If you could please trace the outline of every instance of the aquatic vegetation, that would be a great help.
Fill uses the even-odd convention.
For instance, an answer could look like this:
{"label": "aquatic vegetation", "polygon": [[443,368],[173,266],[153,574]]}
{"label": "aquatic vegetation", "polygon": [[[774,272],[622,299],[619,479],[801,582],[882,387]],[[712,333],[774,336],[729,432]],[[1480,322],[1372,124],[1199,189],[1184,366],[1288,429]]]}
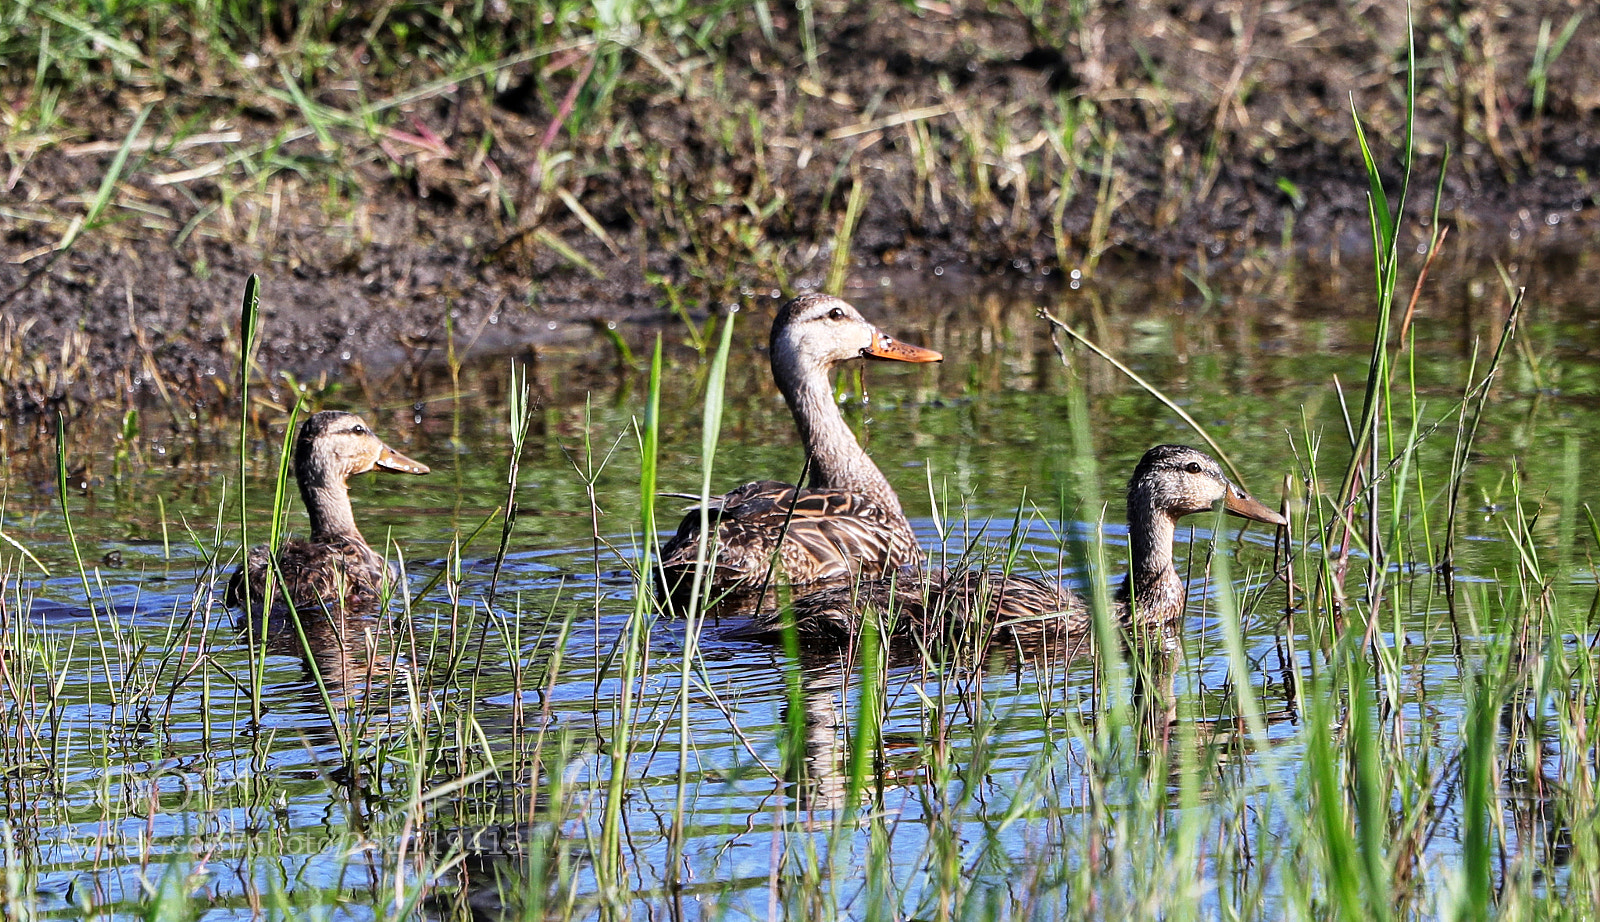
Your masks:
{"label": "aquatic vegetation", "polygon": [[[566,432],[582,477],[531,428],[515,496],[522,508],[491,605],[487,562],[449,548],[480,516],[418,514],[417,495],[380,491],[361,504],[401,537],[417,586],[442,567],[441,593],[401,595],[402,619],[254,644],[219,607],[211,550],[237,548],[237,534],[198,534],[160,582],[84,558],[94,614],[63,601],[78,596],[18,560],[5,577],[3,699],[16,720],[3,738],[10,913],[100,909],[278,915],[337,905],[354,914],[618,916],[688,900],[701,916],[804,915],[954,917],[1302,917],[1544,912],[1589,887],[1599,863],[1586,832],[1595,806],[1585,739],[1594,673],[1584,634],[1592,586],[1575,580],[1594,532],[1575,501],[1591,480],[1564,448],[1528,457],[1524,476],[1503,483],[1490,464],[1537,396],[1514,382],[1484,406],[1470,466],[1456,468],[1457,399],[1477,414],[1487,365],[1447,394],[1433,348],[1413,336],[1395,390],[1434,403],[1413,421],[1409,399],[1388,416],[1410,465],[1381,482],[1376,560],[1364,524],[1352,531],[1339,626],[1306,599],[1340,562],[1340,456],[1316,437],[1339,413],[1325,403],[1294,462],[1251,457],[1242,475],[1264,493],[1267,473],[1290,472],[1294,596],[1287,594],[1259,532],[1237,543],[1206,517],[1178,551],[1192,594],[1175,663],[1134,649],[1080,661],[907,655],[867,638],[845,656],[810,657],[725,638],[718,622],[659,621],[635,574],[648,571],[659,461],[699,451],[703,432],[673,427],[701,398],[663,387],[659,352],[634,439],[629,407],[580,409]],[[1015,410],[1000,409],[1013,390],[971,394],[1007,425],[1063,406],[1047,455],[1066,458],[1060,508],[1006,514],[1013,497],[905,497],[930,552],[987,543],[1021,573],[1056,573],[1109,602],[1127,547],[1095,497],[1117,485],[1102,437],[1138,437],[1161,405],[1133,390],[1089,381],[1090,353],[1069,351],[1078,369]],[[465,403],[457,429],[477,459],[497,445],[502,462],[420,495],[424,509],[460,491],[504,494],[516,416],[481,418]],[[971,408],[922,408],[935,483],[962,468],[950,426],[971,425]],[[1229,371],[1200,368],[1178,396],[1201,419],[1263,399],[1245,389],[1227,398]],[[770,392],[759,417],[735,392],[746,384],[730,366],[721,430],[782,433],[788,425]],[[1444,498],[1458,485],[1480,515],[1459,515],[1454,584],[1433,575],[1446,539]],[[899,432],[907,397],[877,381],[872,435]],[[277,439],[250,451],[251,488],[273,495]],[[574,480],[560,505],[590,514],[552,518],[537,489]],[[14,533],[57,568],[62,551],[18,522]],[[1256,368],[1268,381],[1309,360],[1291,352]],[[91,540],[83,493],[67,494],[80,542]],[[467,394],[505,372],[499,365],[462,371]],[[1550,484],[1545,511],[1524,497],[1528,477]],[[875,455],[906,458],[898,439],[878,437]],[[1539,443],[1561,422],[1546,414],[1526,436]],[[735,461],[739,445],[720,433],[719,468]],[[160,552],[131,546],[124,553],[153,567]]]}
{"label": "aquatic vegetation", "polygon": [[[414,492],[366,483],[372,526],[417,562],[391,619],[267,637],[222,611],[217,590],[247,540],[239,523],[281,520],[288,499],[281,453],[291,420],[241,412],[236,457],[224,437],[164,441],[117,426],[129,448],[112,479],[96,475],[97,437],[59,421],[46,477],[29,467],[20,433],[6,432],[0,578],[0,914],[191,916],[879,918],[1538,918],[1583,916],[1600,886],[1592,555],[1600,530],[1581,498],[1600,487],[1583,454],[1600,436],[1587,402],[1599,374],[1564,351],[1569,324],[1589,322],[1577,301],[1529,322],[1514,291],[1485,293],[1479,311],[1423,294],[1413,315],[1401,281],[1424,267],[1394,230],[1402,212],[1375,180],[1373,310],[1350,322],[1348,289],[1311,308],[1149,310],[1148,297],[1108,313],[1107,275],[1047,305],[1144,381],[1161,381],[1160,398],[1019,304],[914,305],[950,365],[912,389],[890,377],[842,409],[889,469],[926,466],[927,494],[901,497],[933,559],[990,552],[1015,572],[1065,575],[1086,594],[1102,637],[1127,540],[1099,498],[1147,445],[1197,424],[1247,460],[1237,479],[1289,500],[1287,566],[1254,531],[1235,540],[1219,515],[1179,534],[1189,604],[1176,659],[1110,642],[1084,660],[897,648],[871,633],[830,657],[725,638],[717,621],[662,619],[647,578],[656,559],[662,474],[776,465],[794,449],[757,351],[732,345],[752,324],[723,321],[679,366],[693,387],[667,387],[668,336],[657,337],[642,395],[579,384],[581,359],[529,373],[550,392],[538,411],[503,363],[441,375],[429,399],[366,409],[379,429],[453,448]],[[249,392],[254,298],[248,294],[239,327],[239,393]],[[502,539],[492,561],[471,540],[499,523]],[[1212,305],[1246,298],[1220,281]],[[189,456],[158,467],[157,448]]]}
{"label": "aquatic vegetation", "polygon": [[[808,657],[725,638],[717,621],[661,621],[637,574],[648,572],[660,467],[703,451],[704,428],[679,424],[704,398],[664,387],[660,350],[642,400],[616,408],[572,394],[548,424],[523,409],[493,419],[471,402],[504,368],[463,369],[459,417],[436,426],[467,441],[466,462],[420,493],[368,495],[377,533],[395,530],[415,575],[398,620],[253,641],[216,602],[237,533],[194,531],[165,564],[157,543],[122,550],[165,581],[97,563],[88,493],[67,486],[84,571],[34,527],[8,518],[7,531],[77,588],[50,581],[13,555],[0,608],[8,730],[2,737],[9,913],[99,908],[276,915],[337,905],[352,913],[612,917],[687,900],[704,916],[824,915],[1011,918],[1023,915],[1258,918],[1542,912],[1590,887],[1599,864],[1588,831],[1595,808],[1586,743],[1594,674],[1585,634],[1592,586],[1576,580],[1594,532],[1576,499],[1592,484],[1555,414],[1528,413],[1537,396],[1513,376],[1498,394],[1484,386],[1492,359],[1442,362],[1424,319],[1391,364],[1401,369],[1378,429],[1398,434],[1344,550],[1343,454],[1318,436],[1342,417],[1297,376],[1316,355],[1195,357],[1176,397],[1196,418],[1232,418],[1224,444],[1264,444],[1284,405],[1310,407],[1296,459],[1251,457],[1241,476],[1265,494],[1269,473],[1290,473],[1293,566],[1279,575],[1260,533],[1233,544],[1219,522],[1203,521],[1179,551],[1192,590],[1177,662],[1167,664],[1137,648],[1079,661],[912,656],[867,638],[843,657]],[[1064,369],[1026,308],[1011,311],[1035,338],[1013,341],[1007,363],[1042,352],[1054,367],[1046,387],[964,390],[983,366],[959,366],[937,388],[967,400],[922,401],[879,379],[868,433],[880,462],[926,457],[934,490],[904,498],[930,553],[988,543],[1020,573],[1058,573],[1108,603],[1126,546],[1096,498],[1114,485],[1119,445],[1171,416],[1138,388],[1090,376],[1100,359],[1074,348]],[[718,328],[717,468],[739,459],[729,429],[779,443],[790,425],[773,395],[750,403],[765,370],[727,352],[752,324]],[[1049,437],[1009,474],[985,457],[999,495],[938,486],[967,469],[968,428],[994,415],[1008,438]],[[490,603],[488,562],[460,551],[485,509],[441,516],[460,493],[521,507]],[[251,488],[274,502],[279,439],[247,444]],[[1530,442],[1551,444],[1506,481],[1492,464],[1518,426]],[[1011,514],[1019,477],[1047,482],[1060,470],[1054,508]],[[1457,513],[1453,580],[1442,579],[1450,494],[1476,514]],[[1273,399],[1232,383],[1238,362],[1288,394]],[[913,411],[933,440],[918,449],[902,434]],[[1232,322],[1215,316],[1187,321],[1201,340]],[[978,363],[959,338],[937,343],[956,361]],[[996,455],[1021,462],[1028,442],[1001,442]],[[383,415],[383,431],[409,432],[400,414]],[[1318,585],[1342,607],[1308,603]],[[1346,351],[1340,378],[1365,365]],[[442,570],[438,592],[414,589]],[[216,507],[232,520],[233,488]]]}

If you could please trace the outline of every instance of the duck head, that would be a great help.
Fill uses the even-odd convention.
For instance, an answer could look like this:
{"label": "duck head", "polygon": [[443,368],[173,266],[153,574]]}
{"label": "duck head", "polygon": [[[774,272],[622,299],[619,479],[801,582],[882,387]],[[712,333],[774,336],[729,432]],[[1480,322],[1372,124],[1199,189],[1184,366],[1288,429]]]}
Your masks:
{"label": "duck head", "polygon": [[378,470],[412,474],[428,474],[430,468],[396,451],[381,440],[359,416],[344,411],[323,411],[313,415],[302,424],[297,437],[295,451],[295,470],[303,488],[342,481],[353,475]]}
{"label": "duck head", "polygon": [[1274,525],[1288,524],[1283,517],[1254,498],[1227,478],[1218,462],[1205,452],[1184,445],[1159,445],[1146,452],[1135,469],[1129,484],[1128,507],[1131,519],[1137,512],[1164,513],[1173,519],[1214,508],[1219,503],[1232,515]]}
{"label": "duck head", "polygon": [[863,357],[917,363],[942,361],[941,353],[894,339],[864,319],[853,306],[839,298],[820,294],[806,294],[791,300],[779,312],[774,321],[771,337],[771,356],[775,369],[787,369],[798,373],[814,369],[829,369],[841,362]]}

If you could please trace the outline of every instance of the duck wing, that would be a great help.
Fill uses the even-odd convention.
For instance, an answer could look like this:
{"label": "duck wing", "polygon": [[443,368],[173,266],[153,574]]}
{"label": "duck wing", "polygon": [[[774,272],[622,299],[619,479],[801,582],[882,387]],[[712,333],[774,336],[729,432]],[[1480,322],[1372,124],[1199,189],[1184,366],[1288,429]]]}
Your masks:
{"label": "duck wing", "polygon": [[[369,607],[380,598],[384,582],[400,576],[378,554],[358,538],[338,536],[326,541],[291,540],[284,543],[277,560],[284,587],[296,610],[307,610]],[[232,574],[223,600],[229,608],[244,609],[247,601],[252,608],[263,612],[278,608],[278,580],[272,570],[272,554],[267,544],[250,548],[245,561]]]}
{"label": "duck wing", "polygon": [[258,545],[249,549],[245,559],[232,573],[224,595],[225,607],[232,609],[244,609],[248,604],[252,607],[261,607],[264,600],[269,599],[272,585],[270,578],[271,553],[268,545]]}
{"label": "duck wing", "polygon": [[921,574],[906,569],[886,577],[827,587],[797,597],[787,611],[773,611],[728,634],[739,639],[773,639],[791,623],[800,637],[825,646],[849,641],[860,633],[864,616],[881,617],[883,627],[896,636],[935,640],[941,638],[1015,639],[1019,641],[1084,635],[1090,622],[1084,601],[1055,581],[985,569],[965,569],[953,572],[937,571]]}
{"label": "duck wing", "polygon": [[947,617],[965,630],[981,629],[995,636],[1021,639],[1085,634],[1090,624],[1089,613],[1082,599],[1055,581],[992,570],[968,570],[940,586],[942,607]]}
{"label": "duck wing", "polygon": [[[901,518],[863,494],[826,488],[804,488],[772,481],[759,481],[745,485],[711,502],[704,510],[716,530],[715,579],[764,578],[777,551],[785,580],[798,584],[852,578],[862,574],[873,575],[891,567],[922,561],[914,536]],[[694,567],[702,515],[698,506],[687,513],[674,536],[662,550],[663,567],[670,572]]]}

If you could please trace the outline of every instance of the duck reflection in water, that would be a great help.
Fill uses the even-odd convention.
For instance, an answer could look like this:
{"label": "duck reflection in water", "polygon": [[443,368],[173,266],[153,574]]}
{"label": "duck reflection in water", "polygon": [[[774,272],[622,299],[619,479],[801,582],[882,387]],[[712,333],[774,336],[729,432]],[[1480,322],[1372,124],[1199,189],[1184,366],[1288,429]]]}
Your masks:
{"label": "duck reflection in water", "polygon": [[[1061,688],[1095,675],[1091,647],[1082,643],[1065,652],[1048,644],[995,646],[972,657],[964,651],[937,661],[901,642],[885,646],[865,645],[832,651],[802,650],[789,666],[798,681],[783,709],[786,739],[783,780],[798,812],[829,811],[862,806],[898,787],[939,791],[968,764],[990,759],[977,753],[996,740],[985,727],[994,715],[985,713],[985,687],[996,683],[1009,688],[1029,672],[1046,688]],[[1132,645],[1126,662],[1131,676],[1128,702],[1142,751],[1167,747],[1178,714],[1173,692],[1176,658],[1160,647]],[[909,712],[892,703],[914,698],[923,704]],[[1091,714],[1080,714],[1080,720],[1093,721]],[[914,714],[914,726],[904,724]]]}

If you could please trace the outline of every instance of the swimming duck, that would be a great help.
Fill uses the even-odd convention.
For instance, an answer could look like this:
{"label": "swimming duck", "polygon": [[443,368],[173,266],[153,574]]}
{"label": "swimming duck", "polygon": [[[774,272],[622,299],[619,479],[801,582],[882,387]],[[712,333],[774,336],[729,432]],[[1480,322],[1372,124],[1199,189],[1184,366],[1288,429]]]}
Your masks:
{"label": "swimming duck", "polygon": [[[321,411],[306,419],[297,434],[294,451],[294,471],[311,524],[309,539],[285,541],[277,557],[287,594],[298,612],[310,608],[369,605],[378,599],[383,584],[393,575],[385,560],[366,543],[355,523],[347,485],[348,477],[376,469],[411,474],[427,474],[430,468],[395,451],[377,437],[360,417],[343,411]],[[277,580],[273,578],[270,547],[262,545],[250,549],[245,562],[232,575],[224,600],[230,608],[244,608],[248,599],[255,611],[270,611],[277,597]]]}
{"label": "swimming duck", "polygon": [[[991,639],[1028,640],[1086,635],[1092,618],[1085,600],[1054,581],[987,570],[968,570],[954,573],[900,574],[851,586],[831,587],[794,599],[792,619],[800,636],[828,644],[845,641],[859,633],[863,610],[898,613],[891,623],[896,634],[961,636],[980,629]],[[1127,502],[1131,569],[1117,594],[1115,615],[1126,625],[1146,628],[1172,625],[1183,615],[1187,591],[1173,564],[1173,544],[1178,519],[1220,504],[1231,515],[1279,526],[1287,521],[1226,478],[1218,462],[1202,451],[1183,445],[1159,445],[1144,453],[1129,482]],[[781,632],[785,616],[776,611],[733,633],[739,637],[771,637]]]}
{"label": "swimming duck", "polygon": [[[770,480],[749,483],[713,500],[704,512],[715,529],[709,577],[712,587],[729,588],[738,581],[762,587],[777,556],[779,578],[793,585],[871,577],[903,567],[920,567],[924,557],[893,488],[857,441],[834,399],[829,374],[837,364],[862,357],[921,363],[941,361],[940,352],[897,341],[865,320],[851,304],[830,295],[810,294],[795,298],[778,311],[771,331],[770,358],[773,374],[794,418],[806,452],[810,477],[805,488]],[[690,586],[701,536],[701,508],[690,509],[661,553],[666,593],[678,596]]]}

